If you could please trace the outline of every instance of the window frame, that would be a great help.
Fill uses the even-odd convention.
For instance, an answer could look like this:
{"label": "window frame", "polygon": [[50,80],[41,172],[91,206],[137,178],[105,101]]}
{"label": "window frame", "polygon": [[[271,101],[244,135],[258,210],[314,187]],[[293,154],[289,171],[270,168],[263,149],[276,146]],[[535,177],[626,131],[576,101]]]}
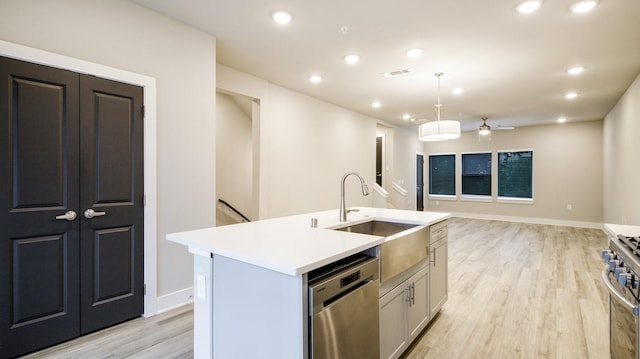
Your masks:
{"label": "window frame", "polygon": [[[447,200],[454,201],[458,199],[457,195],[458,187],[457,183],[458,165],[458,155],[454,152],[448,152],[444,153],[427,153],[427,167],[428,179],[427,198],[431,200]],[[454,190],[454,194],[432,194],[431,191],[432,176],[431,169],[431,158],[439,156],[453,156],[454,161],[453,170]]]}
{"label": "window frame", "polygon": [[[535,196],[534,185],[534,150],[530,148],[526,149],[496,150],[496,179],[497,185],[496,196],[496,202],[499,203],[522,204],[533,204]],[[531,172],[530,176],[531,196],[530,198],[518,197],[500,196],[500,153],[514,153],[516,152],[531,152]]]}
{"label": "window frame", "polygon": [[[491,202],[493,199],[494,188],[493,184],[494,176],[494,155],[493,151],[474,151],[470,152],[460,152],[460,184],[461,198],[468,201],[487,202]],[[482,154],[489,155],[490,160],[489,173],[489,195],[471,194],[464,194],[464,179],[465,173],[464,168],[464,155],[474,155],[476,154]]]}

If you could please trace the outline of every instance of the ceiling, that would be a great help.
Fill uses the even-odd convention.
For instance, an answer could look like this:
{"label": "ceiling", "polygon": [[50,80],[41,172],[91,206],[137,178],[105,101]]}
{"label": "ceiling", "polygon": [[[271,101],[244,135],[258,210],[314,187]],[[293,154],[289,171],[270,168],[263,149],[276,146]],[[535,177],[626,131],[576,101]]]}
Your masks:
{"label": "ceiling", "polygon": [[[546,0],[535,13],[524,15],[515,10],[520,0],[370,0],[366,1],[346,0],[131,0],[139,4],[191,25],[217,38],[217,62],[276,84],[378,119],[389,124],[416,130],[418,124],[435,118],[434,106],[438,96],[436,71],[445,74],[440,78],[443,119],[461,120],[462,130],[476,130],[486,115],[491,126],[526,126],[555,123],[558,117],[566,117],[568,122],[603,119],[640,72],[640,0],[601,0],[592,11],[582,14],[573,13],[568,9],[576,0]],[[271,15],[277,9],[292,13],[293,21],[284,27],[273,22]],[[342,59],[351,52],[360,55],[359,63],[349,66]],[[422,56],[412,59],[405,55],[410,48],[423,48]],[[405,69],[410,73],[386,79],[380,74]],[[586,67],[580,75],[569,75],[566,69],[578,65]],[[309,81],[310,74],[320,74],[324,79],[315,85]],[[564,93],[578,92],[578,98],[565,100]],[[462,95],[451,94],[457,86],[466,89]],[[410,114],[416,122],[401,119],[404,113]],[[378,100],[382,107],[372,108],[371,102]]]}

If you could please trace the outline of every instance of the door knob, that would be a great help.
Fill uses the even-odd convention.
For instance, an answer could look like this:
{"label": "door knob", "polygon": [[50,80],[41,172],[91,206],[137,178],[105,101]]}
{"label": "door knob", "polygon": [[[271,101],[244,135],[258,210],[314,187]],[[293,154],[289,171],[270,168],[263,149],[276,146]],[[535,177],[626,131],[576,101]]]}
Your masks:
{"label": "door knob", "polygon": [[75,211],[67,211],[65,214],[56,216],[55,219],[58,220],[63,220],[72,221],[76,219],[77,215]]}
{"label": "door knob", "polygon": [[84,213],[85,218],[90,219],[92,218],[106,215],[106,212],[97,212],[92,209],[87,209]]}

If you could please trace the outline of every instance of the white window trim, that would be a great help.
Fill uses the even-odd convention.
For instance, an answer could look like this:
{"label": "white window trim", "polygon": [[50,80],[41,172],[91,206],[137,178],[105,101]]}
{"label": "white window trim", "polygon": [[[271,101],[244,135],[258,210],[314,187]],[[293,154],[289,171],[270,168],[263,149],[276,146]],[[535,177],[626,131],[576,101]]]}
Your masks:
{"label": "white window trim", "polygon": [[[492,202],[493,198],[493,194],[494,188],[493,189],[494,173],[494,153],[491,151],[473,151],[469,152],[460,152],[460,172],[459,170],[460,177],[460,187],[461,199],[465,201],[488,202]],[[464,175],[463,170],[463,156],[467,154],[489,154],[491,158],[491,169],[490,167],[491,184],[490,185],[491,195],[478,195],[466,194],[462,193],[463,191],[463,183],[462,179]],[[497,171],[496,173],[495,178],[497,182]]]}
{"label": "white window trim", "polygon": [[520,204],[534,204],[534,199],[532,198],[527,198],[507,197],[497,197],[496,203]]}
{"label": "white window trim", "polygon": [[454,201],[458,200],[457,195],[435,195],[429,194],[428,197],[429,200],[441,200],[450,201]]}
{"label": "white window trim", "polygon": [[476,202],[490,202],[494,201],[492,196],[482,195],[473,195],[463,194],[461,197],[462,202],[463,201]]}
{"label": "white window trim", "polygon": [[[461,163],[456,152],[447,152],[443,153],[427,153],[426,158],[425,164],[427,176],[426,186],[427,198],[430,200],[440,200],[455,201],[457,200],[458,186],[458,181],[459,163]],[[442,156],[445,155],[453,155],[455,160],[454,177],[456,194],[452,195],[432,194],[429,193],[430,187],[429,185],[431,180],[430,175],[429,177],[430,171],[429,157],[434,156]]]}
{"label": "white window trim", "polygon": [[[531,187],[532,197],[530,198],[504,197],[498,196],[496,202],[499,203],[524,204],[534,204],[534,197],[535,191],[534,182],[535,184],[534,176],[535,172],[534,171],[535,164],[532,159]],[[533,157],[534,150],[531,148],[527,149],[503,150],[497,150],[495,154],[496,174],[496,196],[499,190],[498,186],[499,180],[499,172],[497,167],[499,164],[499,154],[503,152],[531,152]]]}

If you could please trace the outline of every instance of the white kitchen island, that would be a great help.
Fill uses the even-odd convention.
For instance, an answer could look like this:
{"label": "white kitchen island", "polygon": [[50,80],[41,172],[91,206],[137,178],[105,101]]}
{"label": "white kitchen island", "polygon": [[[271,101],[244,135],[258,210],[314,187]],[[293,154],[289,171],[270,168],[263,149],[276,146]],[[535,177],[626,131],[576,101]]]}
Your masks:
{"label": "white kitchen island", "polygon": [[[194,254],[194,358],[287,358],[296,359],[308,357],[307,339],[308,333],[307,283],[306,275],[310,271],[350,255],[367,250],[373,250],[387,238],[333,230],[336,226],[367,221],[373,219],[408,223],[420,225],[430,225],[451,217],[448,213],[423,212],[359,207],[357,212],[348,213],[348,222],[340,222],[338,210],[333,210],[205,229],[169,234],[168,240],[188,246],[190,252]],[[317,219],[317,228],[310,227],[312,218]]]}

